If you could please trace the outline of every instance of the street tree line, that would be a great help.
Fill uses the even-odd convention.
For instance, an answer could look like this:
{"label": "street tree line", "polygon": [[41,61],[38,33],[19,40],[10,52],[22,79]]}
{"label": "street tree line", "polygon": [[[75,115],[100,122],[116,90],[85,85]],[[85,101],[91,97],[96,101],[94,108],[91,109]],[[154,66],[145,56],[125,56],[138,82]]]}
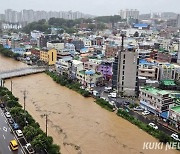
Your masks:
{"label": "street tree line", "polygon": [[49,154],[60,154],[60,148],[58,145],[54,144],[53,143],[53,139],[51,136],[47,136],[41,129],[40,126],[27,111],[23,110],[21,105],[18,102],[18,98],[13,95],[8,89],[4,87],[0,87],[0,96],[2,103],[3,101],[11,114],[15,122],[18,123],[23,132],[24,135],[29,143],[31,143],[31,144],[37,153],[40,153],[46,149],[48,153]]}

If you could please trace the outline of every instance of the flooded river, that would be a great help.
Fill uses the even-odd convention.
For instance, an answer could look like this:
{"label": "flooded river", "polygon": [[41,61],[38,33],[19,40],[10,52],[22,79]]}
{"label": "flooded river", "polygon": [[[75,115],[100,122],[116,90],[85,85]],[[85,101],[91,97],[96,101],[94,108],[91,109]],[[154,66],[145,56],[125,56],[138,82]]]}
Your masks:
{"label": "flooded river", "polygon": [[[177,154],[180,152],[173,150],[143,150],[143,142],[157,142],[157,140],[143,131],[138,128],[127,121],[106,110],[95,104],[93,98],[85,98],[75,92],[70,90],[55,83],[50,77],[43,73],[40,74],[32,75],[24,77],[12,78],[13,86],[13,94],[19,98],[22,105],[23,103],[23,91],[26,90],[27,94],[26,104],[26,108],[31,115],[38,121],[44,131],[45,129],[45,119],[44,114],[48,114],[48,135],[52,136],[55,143],[61,146],[61,152],[64,154],[134,154]],[[5,70],[17,68],[26,67],[26,65],[4,57],[0,56],[0,71]],[[5,85],[6,87],[10,88],[10,80],[6,80]]]}

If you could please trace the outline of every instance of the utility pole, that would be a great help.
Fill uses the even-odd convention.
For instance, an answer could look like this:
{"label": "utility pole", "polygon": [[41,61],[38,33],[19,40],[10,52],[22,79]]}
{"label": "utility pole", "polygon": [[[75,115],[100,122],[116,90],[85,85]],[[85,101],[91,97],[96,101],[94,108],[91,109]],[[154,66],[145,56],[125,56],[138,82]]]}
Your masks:
{"label": "utility pole", "polygon": [[25,89],[23,93],[24,97],[24,111],[25,113],[25,109],[26,97],[26,91]]}
{"label": "utility pole", "polygon": [[46,114],[44,114],[45,118],[45,123],[46,127],[45,125],[46,133],[46,137],[47,135],[47,129],[48,123],[47,125],[48,119],[48,115]]}
{"label": "utility pole", "polygon": [[11,79],[11,81],[11,92],[12,94],[12,89],[13,83]]}

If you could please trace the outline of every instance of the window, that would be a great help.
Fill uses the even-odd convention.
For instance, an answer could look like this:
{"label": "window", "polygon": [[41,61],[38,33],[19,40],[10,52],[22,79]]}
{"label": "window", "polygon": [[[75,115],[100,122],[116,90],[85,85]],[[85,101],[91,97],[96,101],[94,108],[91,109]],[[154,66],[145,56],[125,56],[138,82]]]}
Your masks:
{"label": "window", "polygon": [[125,69],[125,65],[123,65],[123,69]]}
{"label": "window", "polygon": [[124,76],[122,76],[122,80],[124,80]]}
{"label": "window", "polygon": [[53,55],[54,56],[52,51],[52,62],[54,59]]}
{"label": "window", "polygon": [[123,64],[125,64],[125,60],[123,60]]}
{"label": "window", "polygon": [[125,58],[125,53],[123,56],[124,60]]}

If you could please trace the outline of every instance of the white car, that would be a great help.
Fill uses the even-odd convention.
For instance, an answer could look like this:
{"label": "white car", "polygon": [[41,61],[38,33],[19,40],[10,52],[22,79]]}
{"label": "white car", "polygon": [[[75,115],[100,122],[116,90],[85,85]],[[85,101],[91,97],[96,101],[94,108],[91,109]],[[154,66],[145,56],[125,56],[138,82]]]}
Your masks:
{"label": "white car", "polygon": [[11,116],[10,112],[6,112],[5,115],[7,118],[11,118]]}
{"label": "white car", "polygon": [[135,112],[136,111],[143,111],[144,109],[139,106],[133,108]]}
{"label": "white car", "polygon": [[34,154],[35,152],[30,143],[27,143],[25,146],[25,148],[28,153],[29,154]]}
{"label": "white car", "polygon": [[151,113],[149,111],[145,111],[141,113],[143,114],[141,115],[145,115],[143,116],[148,115]]}
{"label": "white car", "polygon": [[171,138],[172,138],[177,141],[180,141],[178,134],[173,133],[171,136]]}
{"label": "white car", "polygon": [[18,137],[24,136],[23,135],[23,134],[21,130],[16,130],[16,133]]}
{"label": "white car", "polygon": [[148,125],[153,128],[157,130],[158,129],[158,125],[157,127],[154,123],[149,123]]}
{"label": "white car", "polygon": [[107,96],[109,97],[116,98],[117,97],[117,93],[111,93]]}
{"label": "white car", "polygon": [[113,101],[109,101],[109,104],[113,106],[115,105],[115,102]]}

